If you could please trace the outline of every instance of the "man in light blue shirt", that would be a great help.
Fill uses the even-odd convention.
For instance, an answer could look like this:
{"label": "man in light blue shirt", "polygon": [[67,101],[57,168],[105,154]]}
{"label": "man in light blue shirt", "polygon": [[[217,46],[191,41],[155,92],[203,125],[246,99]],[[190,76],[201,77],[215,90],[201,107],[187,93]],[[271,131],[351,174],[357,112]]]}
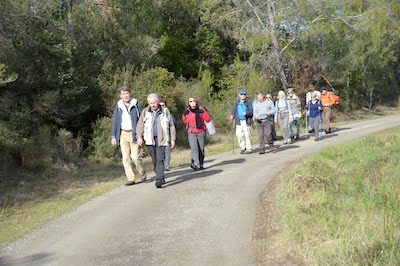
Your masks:
{"label": "man in light blue shirt", "polygon": [[259,150],[259,154],[265,154],[265,138],[269,145],[270,151],[275,152],[276,150],[273,140],[271,132],[272,126],[272,120],[274,115],[276,111],[273,101],[266,101],[264,92],[258,90],[257,95],[257,101],[254,108],[254,118],[258,126]]}

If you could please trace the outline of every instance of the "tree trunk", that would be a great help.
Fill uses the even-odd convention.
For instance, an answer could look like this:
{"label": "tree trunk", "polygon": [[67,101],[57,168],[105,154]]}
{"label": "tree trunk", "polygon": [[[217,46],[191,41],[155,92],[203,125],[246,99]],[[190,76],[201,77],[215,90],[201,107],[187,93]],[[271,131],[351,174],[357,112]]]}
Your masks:
{"label": "tree trunk", "polygon": [[276,24],[274,18],[275,8],[273,3],[269,0],[267,2],[268,18],[270,26],[270,30],[269,33],[271,37],[272,45],[272,56],[276,64],[275,67],[276,67],[276,71],[282,84],[284,88],[288,88],[288,82],[285,73],[282,61],[280,57],[280,52],[279,45],[277,37],[276,28]]}
{"label": "tree trunk", "polygon": [[73,4],[73,0],[68,0],[67,4],[68,20],[68,25],[71,26],[72,26],[72,12]]}

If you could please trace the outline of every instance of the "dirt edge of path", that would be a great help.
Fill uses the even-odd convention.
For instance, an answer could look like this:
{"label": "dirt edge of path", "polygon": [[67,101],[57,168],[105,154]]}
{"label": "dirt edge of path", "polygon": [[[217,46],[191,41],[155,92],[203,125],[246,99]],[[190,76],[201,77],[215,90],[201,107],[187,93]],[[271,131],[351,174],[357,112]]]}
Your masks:
{"label": "dirt edge of path", "polygon": [[258,265],[306,265],[306,263],[300,258],[294,256],[290,251],[290,247],[284,245],[284,241],[280,241],[283,235],[281,218],[277,204],[279,195],[277,190],[284,174],[288,172],[286,170],[278,174],[269,184],[260,195],[257,204],[257,209],[254,230],[252,238],[252,242],[255,258],[255,263]]}

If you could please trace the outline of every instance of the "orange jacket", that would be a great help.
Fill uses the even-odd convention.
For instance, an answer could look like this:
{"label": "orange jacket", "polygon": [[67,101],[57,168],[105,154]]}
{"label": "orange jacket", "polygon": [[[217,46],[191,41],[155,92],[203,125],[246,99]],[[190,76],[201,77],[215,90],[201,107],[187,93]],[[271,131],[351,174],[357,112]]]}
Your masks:
{"label": "orange jacket", "polygon": [[325,109],[329,108],[335,104],[335,101],[331,95],[331,93],[329,92],[324,93],[326,94],[321,94],[319,97],[320,100],[324,108]]}

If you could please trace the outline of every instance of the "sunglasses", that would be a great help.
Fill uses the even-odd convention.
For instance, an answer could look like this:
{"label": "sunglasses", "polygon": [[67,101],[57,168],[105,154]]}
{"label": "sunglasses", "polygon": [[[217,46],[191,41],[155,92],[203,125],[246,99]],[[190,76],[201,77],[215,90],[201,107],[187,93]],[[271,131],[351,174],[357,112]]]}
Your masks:
{"label": "sunglasses", "polygon": [[245,94],[239,94],[242,95],[247,95]]}

